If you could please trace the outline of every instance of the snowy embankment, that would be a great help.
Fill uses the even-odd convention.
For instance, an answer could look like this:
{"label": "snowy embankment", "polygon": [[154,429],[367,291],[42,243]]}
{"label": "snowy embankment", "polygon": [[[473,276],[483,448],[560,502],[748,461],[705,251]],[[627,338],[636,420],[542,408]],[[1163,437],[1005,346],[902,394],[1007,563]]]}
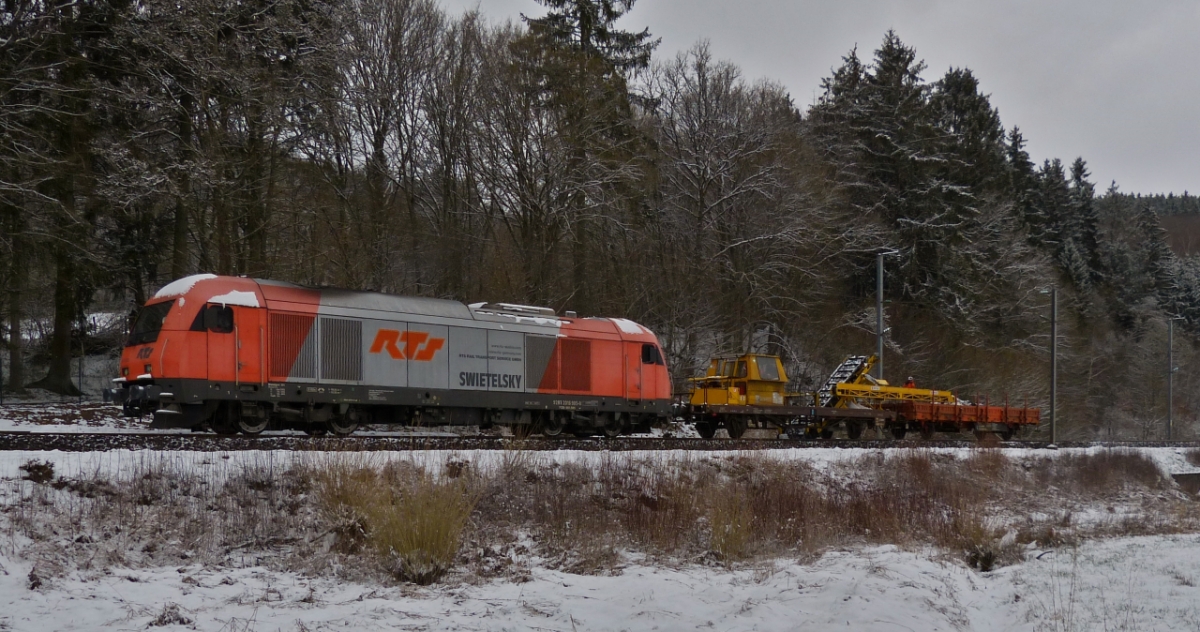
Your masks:
{"label": "snowy embankment", "polygon": [[[1200,513],[1195,498],[1178,489],[1169,475],[1200,471],[1196,451],[1175,448],[1026,450],[962,449],[887,450],[831,448],[742,453],[527,451],[356,453],[107,451],[94,453],[0,452],[0,630],[194,629],[199,630],[800,630],[1200,630]],[[401,478],[415,472],[474,481],[480,502],[453,569],[437,583],[423,588],[395,580],[355,539],[341,539],[341,525],[322,512],[313,476],[332,464],[371,468]],[[81,426],[68,408],[47,413],[42,427]],[[717,523],[736,536],[746,523],[765,536],[717,543]],[[981,552],[997,557],[991,571],[977,559]]]}

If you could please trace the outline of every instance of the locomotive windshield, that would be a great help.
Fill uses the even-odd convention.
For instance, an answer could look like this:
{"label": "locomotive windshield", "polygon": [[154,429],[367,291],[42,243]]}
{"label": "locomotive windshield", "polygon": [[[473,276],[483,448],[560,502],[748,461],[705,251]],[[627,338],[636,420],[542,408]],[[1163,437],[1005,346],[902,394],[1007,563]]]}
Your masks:
{"label": "locomotive windshield", "polygon": [[133,346],[155,342],[162,327],[165,318],[173,305],[174,299],[147,306],[140,313],[126,342],[126,346]]}

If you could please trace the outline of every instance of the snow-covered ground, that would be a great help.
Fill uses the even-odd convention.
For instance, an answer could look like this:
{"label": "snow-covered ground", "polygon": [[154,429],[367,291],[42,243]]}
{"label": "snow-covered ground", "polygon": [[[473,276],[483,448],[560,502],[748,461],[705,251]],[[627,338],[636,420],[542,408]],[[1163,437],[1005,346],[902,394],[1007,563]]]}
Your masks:
{"label": "snow-covered ground", "polygon": [[[22,551],[30,543],[19,531],[4,527],[12,514],[0,513],[0,630],[108,630],[183,629],[220,631],[411,630],[902,630],[1057,631],[1084,630],[1200,630],[1200,535],[1192,533],[1092,540],[1050,548],[1028,544],[1020,561],[984,573],[969,567],[961,555],[932,547],[838,546],[813,557],[759,559],[729,568],[705,558],[667,562],[624,551],[606,574],[577,576],[539,557],[537,546],[516,546],[502,552],[519,571],[492,578],[456,572],[434,586],[354,582],[284,570],[265,563],[250,549],[217,563],[184,559],[167,566],[76,561],[63,572],[40,572]],[[570,463],[599,469],[615,458],[622,466],[656,468],[698,459],[738,458],[739,453],[698,455],[681,451],[607,453],[578,451],[405,452],[336,454],[251,451],[223,453],[114,450],[94,453],[0,452],[0,486],[32,488],[19,467],[31,461],[53,464],[55,475],[67,478],[105,477],[125,481],[145,471],[203,475],[214,486],[246,469],[282,472],[299,462],[321,458],[411,461],[437,473],[451,461],[466,461],[483,471],[516,459],[538,468]],[[819,470],[841,471],[884,450],[829,448],[754,451],[754,459],[805,462]],[[1150,459],[1164,475],[1200,472],[1182,448],[1132,449]],[[89,428],[81,413],[68,407],[45,413],[45,423],[8,417],[11,427]],[[1002,454],[1017,467],[1035,460],[1101,452],[1103,448],[1057,450],[1005,449]],[[1137,508],[1137,495],[1074,514],[1077,525]],[[938,459],[971,459],[972,449],[922,449]],[[1192,503],[1183,492],[1168,488],[1154,492]]]}
{"label": "snow-covered ground", "polygon": [[191,566],[75,572],[32,589],[28,563],[0,556],[0,630],[143,630],[148,628],[210,630],[667,630],[975,630],[979,631],[1104,630],[1200,630],[1200,535],[1125,538],[1085,543],[1075,549],[1029,550],[1025,562],[982,574],[932,551],[904,551],[889,546],[830,552],[812,561],[779,560],[736,571],[698,565],[669,569],[630,563],[613,576],[581,576],[534,567],[525,582],[454,583],[423,588],[354,584],[250,567],[233,569]]}

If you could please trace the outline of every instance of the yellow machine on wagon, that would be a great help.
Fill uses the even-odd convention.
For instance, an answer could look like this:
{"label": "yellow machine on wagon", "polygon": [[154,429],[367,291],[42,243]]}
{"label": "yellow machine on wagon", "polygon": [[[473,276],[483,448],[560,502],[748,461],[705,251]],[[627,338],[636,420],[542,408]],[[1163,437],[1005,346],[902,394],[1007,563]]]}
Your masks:
{"label": "yellow machine on wagon", "polygon": [[744,354],[739,356],[725,356],[712,359],[704,377],[690,378],[687,409],[701,437],[710,438],[719,426],[725,427],[731,438],[738,438],[750,427],[769,428],[792,435],[800,433],[809,438],[829,438],[838,424],[844,423],[848,436],[853,439],[859,438],[864,428],[894,418],[894,413],[884,409],[885,405],[907,402],[954,404],[958,399],[949,391],[890,386],[886,381],[873,378],[869,373],[877,361],[875,356],[852,356],[845,359],[816,393],[787,392],[788,377],[779,357],[765,354]]}

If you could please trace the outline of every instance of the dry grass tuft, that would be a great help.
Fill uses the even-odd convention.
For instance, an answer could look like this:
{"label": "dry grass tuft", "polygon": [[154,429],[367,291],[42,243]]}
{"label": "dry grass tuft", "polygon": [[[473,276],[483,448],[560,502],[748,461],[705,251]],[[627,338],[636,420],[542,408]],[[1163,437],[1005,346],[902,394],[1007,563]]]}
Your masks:
{"label": "dry grass tuft", "polygon": [[356,553],[365,543],[379,556],[385,568],[398,579],[424,585],[438,581],[450,569],[459,550],[463,531],[477,501],[470,479],[460,473],[453,479],[439,480],[406,463],[391,463],[378,469],[361,463],[341,461],[332,463],[314,472],[316,494],[340,541],[342,550]]}
{"label": "dry grass tuft", "polygon": [[718,555],[719,559],[730,561],[743,559],[747,555],[750,543],[754,540],[753,516],[747,496],[734,486],[723,486],[714,490],[715,494],[708,506],[708,522],[711,530],[710,543],[711,550]]}
{"label": "dry grass tuft", "polygon": [[1141,488],[1157,489],[1163,486],[1165,482],[1155,462],[1142,453],[1131,450],[1104,450],[1093,453],[1060,455],[1055,459],[1042,461],[1035,469],[1035,476],[1041,484],[1060,488],[1069,492],[1087,497],[1097,497],[1126,489]]}

